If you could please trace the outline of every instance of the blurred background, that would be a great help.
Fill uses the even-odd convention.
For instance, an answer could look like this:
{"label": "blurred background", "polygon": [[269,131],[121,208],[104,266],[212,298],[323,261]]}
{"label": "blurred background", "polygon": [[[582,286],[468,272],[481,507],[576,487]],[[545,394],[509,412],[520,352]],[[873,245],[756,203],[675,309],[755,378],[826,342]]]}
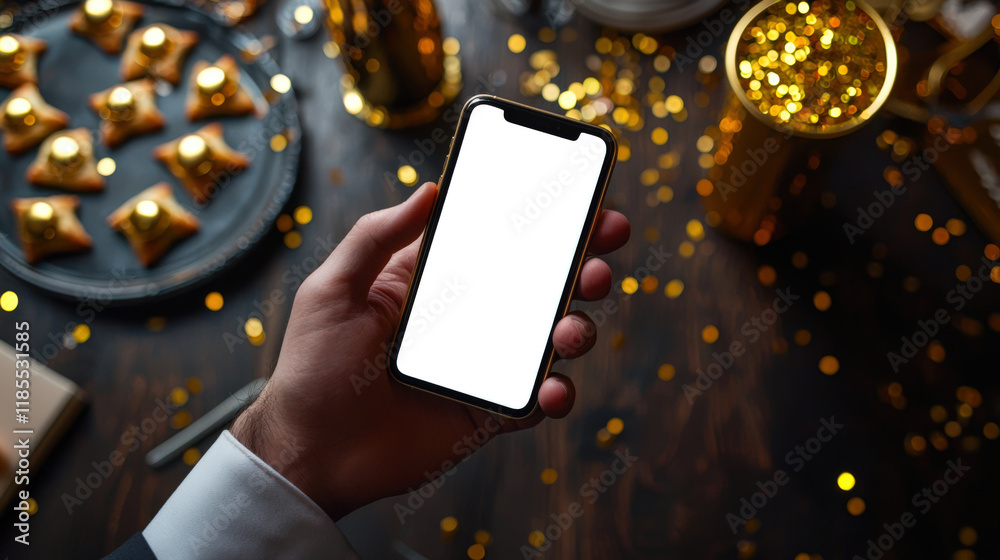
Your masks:
{"label": "blurred background", "polygon": [[[215,433],[160,470],[145,465],[144,454],[274,366],[295,288],[363,214],[404,200],[414,186],[439,177],[461,104],[477,92],[491,94],[609,127],[619,139],[619,157],[605,204],[628,215],[634,231],[627,247],[609,256],[616,287],[604,301],[582,304],[600,326],[599,343],[585,358],[555,365],[577,383],[577,405],[568,418],[497,439],[429,488],[361,508],[339,524],[363,559],[549,558],[553,559],[756,558],[760,559],[999,558],[996,468],[1000,468],[1000,397],[995,350],[1000,339],[997,197],[1000,127],[996,4],[961,0],[872,6],[867,13],[852,2],[777,3],[748,23],[818,13],[829,27],[857,25],[849,57],[872,58],[846,69],[845,118],[827,126],[774,113],[751,114],[753,91],[771,92],[740,65],[760,42],[749,28],[733,36],[747,43],[727,59],[726,45],[751,2],[398,0],[403,16],[379,20],[396,2],[270,0],[261,6],[196,4],[194,9],[215,13],[219,37],[231,25],[246,37],[241,65],[263,59],[270,81],[246,70],[273,106],[275,94],[294,98],[301,123],[267,133],[266,153],[300,149],[294,188],[266,223],[258,243],[230,267],[162,298],[114,304],[53,296],[8,270],[0,271],[4,300],[0,339],[15,343],[15,321],[30,321],[38,359],[82,388],[88,402],[32,477],[32,558],[100,557],[143,528],[215,438]],[[77,486],[116,450],[125,457],[81,500]],[[23,558],[7,508],[0,555]],[[0,3],[0,23],[10,27],[26,4]],[[810,81],[794,113],[833,85]],[[123,441],[127,433],[144,436],[134,449]]]}

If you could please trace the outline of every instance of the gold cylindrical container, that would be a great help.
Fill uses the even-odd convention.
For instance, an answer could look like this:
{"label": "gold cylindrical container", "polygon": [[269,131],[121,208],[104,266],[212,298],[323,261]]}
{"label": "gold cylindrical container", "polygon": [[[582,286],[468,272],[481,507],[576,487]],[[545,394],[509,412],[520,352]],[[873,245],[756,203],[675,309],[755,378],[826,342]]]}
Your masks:
{"label": "gold cylindrical container", "polygon": [[[718,127],[720,135],[709,179],[713,184],[712,193],[704,198],[707,209],[717,214],[720,228],[733,235],[763,245],[784,232],[779,211],[789,211],[782,199],[801,193],[803,177],[789,175],[789,165],[805,160],[809,168],[819,159],[808,155],[809,147],[822,148],[816,141],[844,135],[864,125],[876,114],[890,94],[897,70],[896,50],[890,30],[875,10],[860,0],[817,0],[811,1],[766,0],[753,7],[735,26],[726,48],[725,66],[731,92]],[[787,183],[789,192],[781,191]]]}
{"label": "gold cylindrical container", "polygon": [[341,83],[345,108],[374,127],[400,128],[428,123],[440,114],[444,105],[454,100],[462,87],[460,65],[457,54],[444,46],[439,15],[432,0],[324,0],[327,9],[326,23],[345,70]]}

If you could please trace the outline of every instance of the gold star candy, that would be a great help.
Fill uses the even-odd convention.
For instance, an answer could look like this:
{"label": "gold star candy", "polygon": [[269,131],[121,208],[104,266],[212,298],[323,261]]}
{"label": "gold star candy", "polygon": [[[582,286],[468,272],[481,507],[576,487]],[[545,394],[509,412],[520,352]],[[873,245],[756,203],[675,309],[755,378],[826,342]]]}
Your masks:
{"label": "gold star candy", "polygon": [[109,226],[125,235],[138,258],[143,265],[148,267],[154,264],[175,244],[182,239],[198,231],[200,225],[197,218],[178,204],[169,185],[164,182],[160,182],[128,200],[111,214],[107,219]]}
{"label": "gold star candy", "polygon": [[157,107],[153,81],[147,79],[125,83],[91,95],[89,101],[91,108],[102,118],[101,129],[105,144],[112,148],[133,136],[158,131],[165,125],[165,118]]}
{"label": "gold star candy", "polygon": [[191,49],[199,42],[199,36],[196,32],[177,29],[169,25],[158,23],[138,29],[129,35],[121,63],[121,73],[123,80],[128,81],[148,76],[162,79],[174,85],[179,84],[183,63]]}
{"label": "gold star candy", "polygon": [[14,89],[26,83],[37,83],[37,63],[38,55],[46,50],[47,45],[44,40],[29,37],[22,35],[9,33],[0,35],[0,87]]}
{"label": "gold star candy", "polygon": [[223,136],[223,126],[218,123],[213,123],[195,132],[159,146],[153,150],[153,157],[166,165],[171,172],[179,179],[198,204],[203,204],[212,198],[220,181],[226,181],[234,174],[246,168],[250,162],[246,156],[227,145]]}
{"label": "gold star candy", "polygon": [[205,61],[196,62],[192,70],[191,89],[186,100],[186,113],[189,120],[197,120],[215,116],[242,116],[254,112],[254,101],[240,83],[240,72],[236,61],[231,55],[223,55],[212,65]]}
{"label": "gold star candy", "polygon": [[97,46],[109,54],[116,55],[120,53],[125,36],[132,30],[142,15],[144,10],[143,5],[122,0],[86,0],[72,16],[70,22],[70,29],[80,35],[92,40]]}
{"label": "gold star candy", "polygon": [[63,253],[84,251],[92,247],[92,240],[75,215],[75,211],[79,204],[79,198],[74,195],[54,195],[56,196],[33,198],[14,198],[11,203],[26,260],[32,264],[49,255]]}
{"label": "gold star candy", "polygon": [[35,160],[29,167],[26,173],[26,178],[32,185],[60,188],[72,191],[86,192],[101,191],[105,185],[105,178],[98,172],[93,150],[93,138],[91,132],[84,127],[53,134],[43,143]]}
{"label": "gold star candy", "polygon": [[53,132],[65,128],[69,121],[69,115],[46,103],[34,83],[26,83],[14,90],[0,106],[0,112],[3,116],[2,127],[4,134],[4,142],[6,150],[15,155],[23,153],[34,147]]}

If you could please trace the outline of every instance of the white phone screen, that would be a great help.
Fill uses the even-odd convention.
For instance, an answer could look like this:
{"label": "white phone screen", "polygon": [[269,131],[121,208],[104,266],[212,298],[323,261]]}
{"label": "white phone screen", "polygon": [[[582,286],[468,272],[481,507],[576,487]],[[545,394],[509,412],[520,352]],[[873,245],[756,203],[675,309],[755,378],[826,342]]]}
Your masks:
{"label": "white phone screen", "polygon": [[507,121],[502,108],[483,104],[473,107],[459,151],[451,156],[457,159],[398,352],[396,367],[404,375],[513,409],[525,408],[530,399],[560,302],[588,216],[609,146],[599,136],[583,132],[575,141]]}

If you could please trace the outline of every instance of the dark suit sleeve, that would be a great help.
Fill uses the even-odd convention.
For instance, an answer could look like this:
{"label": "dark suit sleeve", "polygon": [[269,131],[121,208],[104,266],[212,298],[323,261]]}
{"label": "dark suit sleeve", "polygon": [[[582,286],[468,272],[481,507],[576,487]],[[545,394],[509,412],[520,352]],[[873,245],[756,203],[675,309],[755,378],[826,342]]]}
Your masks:
{"label": "dark suit sleeve", "polygon": [[141,532],[134,535],[120,547],[107,556],[104,560],[156,560],[156,558],[146,541]]}

